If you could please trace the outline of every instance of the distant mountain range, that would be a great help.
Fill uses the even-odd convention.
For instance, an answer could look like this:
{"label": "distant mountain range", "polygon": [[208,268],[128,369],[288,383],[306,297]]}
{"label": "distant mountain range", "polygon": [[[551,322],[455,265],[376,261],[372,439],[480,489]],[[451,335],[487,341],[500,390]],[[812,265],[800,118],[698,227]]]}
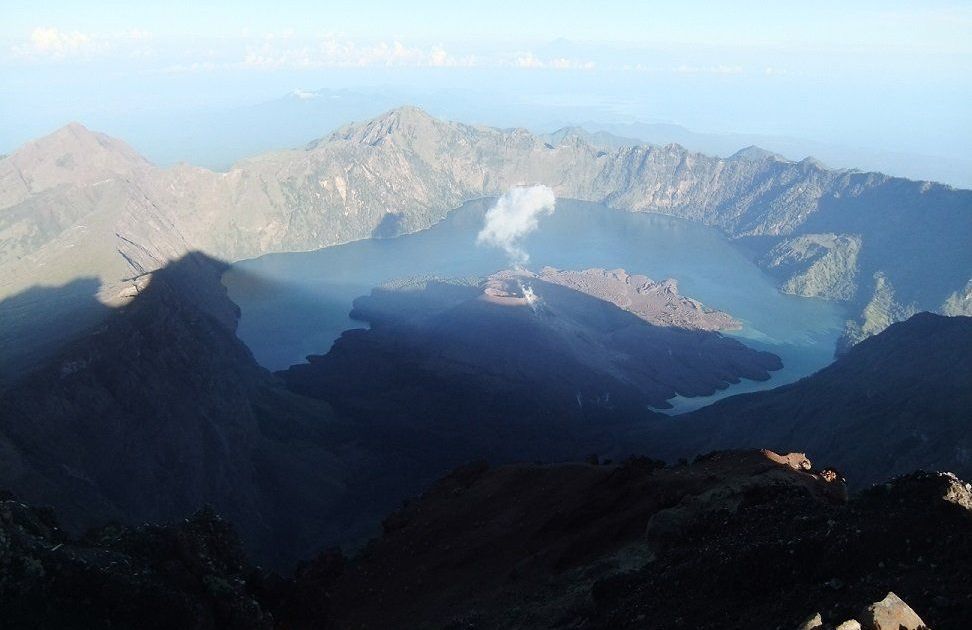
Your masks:
{"label": "distant mountain range", "polygon": [[706,133],[692,130],[680,125],[667,123],[608,123],[591,121],[581,123],[582,128],[628,138],[636,138],[655,145],[678,144],[690,150],[725,157],[735,154],[745,147],[756,146],[790,159],[812,156],[833,168],[853,168],[866,171],[879,171],[910,179],[939,181],[960,188],[972,188],[972,161],[962,156],[938,156],[879,150],[817,141],[811,139],[765,134],[741,133]]}
{"label": "distant mountain range", "polygon": [[546,136],[441,121],[408,106],[363,123],[349,125],[300,149],[273,152],[241,161],[224,174],[190,166],[155,168],[123,143],[72,124],[0,160],[0,290],[5,370],[16,372],[30,363],[14,340],[25,340],[35,354],[91,324],[98,314],[84,308],[86,300],[61,294],[57,305],[25,292],[38,285],[62,285],[86,277],[97,283],[100,302],[121,305],[137,293],[142,276],[195,249],[229,262],[273,252],[309,250],[371,236],[393,224],[397,233],[419,230],[434,224],[465,200],[500,194],[517,183],[546,183],[561,197],[596,201],[621,209],[671,214],[717,227],[749,248],[762,266],[779,277],[782,289],[798,294],[847,301],[858,315],[847,327],[846,346],[920,309],[961,315],[972,310],[972,192],[869,173],[829,170],[811,159],[792,163],[765,151],[745,150],[730,158],[708,157],[677,146],[632,145],[610,136],[571,129]]}
{"label": "distant mountain range", "polygon": [[[931,180],[962,188],[972,188],[972,160],[952,142],[950,147],[937,144],[932,148],[895,151],[861,144],[851,138],[822,141],[815,137],[764,133],[704,131],[694,126],[652,120],[652,105],[641,96],[619,111],[609,105],[610,98],[570,100],[560,93],[519,98],[515,86],[502,96],[490,91],[460,88],[438,89],[378,86],[347,88],[297,89],[278,97],[248,105],[118,111],[107,114],[89,113],[86,124],[127,140],[156,164],[171,165],[186,161],[215,170],[225,170],[244,157],[301,145],[352,120],[368,120],[403,103],[413,103],[443,119],[468,121],[500,128],[523,127],[541,135],[564,127],[577,127],[624,139],[630,144],[679,144],[689,150],[727,158],[746,146],[757,145],[794,161],[812,155],[833,168],[855,168],[919,180]],[[7,128],[2,151],[13,151],[12,138],[29,139],[28,131]],[[887,147],[898,144],[895,134],[888,134]]]}

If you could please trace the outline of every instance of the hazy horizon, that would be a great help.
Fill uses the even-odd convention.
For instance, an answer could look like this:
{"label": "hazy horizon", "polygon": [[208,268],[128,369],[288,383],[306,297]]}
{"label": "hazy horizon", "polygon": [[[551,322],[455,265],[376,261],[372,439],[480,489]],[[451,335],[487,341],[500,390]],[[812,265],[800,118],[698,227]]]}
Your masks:
{"label": "hazy horizon", "polygon": [[[748,2],[727,7],[647,3],[634,8],[616,4],[590,16],[581,3],[538,3],[522,8],[474,3],[456,7],[426,1],[405,11],[392,3],[373,3],[366,7],[285,2],[287,10],[271,12],[214,1],[180,11],[176,20],[158,7],[52,2],[42,7],[16,1],[0,31],[0,70],[7,90],[1,106],[0,154],[73,120],[124,139],[158,163],[187,161],[217,168],[255,151],[312,139],[349,120],[340,110],[312,110],[306,129],[316,135],[298,134],[284,119],[264,131],[249,129],[247,115],[296,92],[345,91],[378,112],[402,104],[417,104],[435,115],[476,123],[549,131],[566,124],[604,125],[675,124],[697,133],[797,140],[787,157],[799,160],[820,144],[832,147],[840,167],[857,166],[969,186],[962,174],[972,170],[965,150],[972,142],[972,46],[965,35],[972,24],[972,8],[958,2],[911,4],[867,2],[849,8],[830,2],[810,8],[791,3],[768,6]],[[236,132],[206,137],[213,119]],[[816,151],[825,162],[835,162],[826,148]],[[265,142],[247,141],[250,133],[264,133]],[[205,144],[223,143],[218,155]]]}

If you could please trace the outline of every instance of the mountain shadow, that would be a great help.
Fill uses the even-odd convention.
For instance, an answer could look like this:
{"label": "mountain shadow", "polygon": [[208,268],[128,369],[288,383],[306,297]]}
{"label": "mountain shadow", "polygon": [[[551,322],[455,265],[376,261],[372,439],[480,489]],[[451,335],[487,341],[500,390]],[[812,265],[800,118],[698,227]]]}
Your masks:
{"label": "mountain shadow", "polygon": [[[194,253],[152,274],[148,285],[127,305],[108,314],[101,324],[59,350],[56,356],[0,395],[0,485],[32,502],[55,505],[72,531],[113,519],[127,523],[181,518],[210,503],[237,523],[248,547],[259,560],[280,566],[308,554],[323,543],[365,536],[372,526],[366,504],[349,520],[334,516],[334,506],[343,498],[359,466],[374,465],[367,455],[356,452],[352,430],[337,419],[325,403],[295,396],[277,385],[234,334],[238,311],[219,282],[224,264]],[[370,518],[376,520],[388,507],[383,505]]]}
{"label": "mountain shadow", "polygon": [[371,237],[380,239],[389,238],[393,238],[402,234],[405,230],[404,222],[405,216],[400,213],[386,212],[382,217],[378,224],[371,232]]}
{"label": "mountain shadow", "polygon": [[494,462],[579,459],[592,452],[622,456],[632,453],[618,437],[619,431],[660,418],[650,407],[665,407],[667,398],[710,394],[744,378],[764,380],[781,365],[777,356],[753,350],[716,332],[654,325],[610,302],[552,282],[502,272],[482,281],[424,281],[377,289],[355,301],[352,316],[371,325],[368,329],[346,331],[327,355],[309,357],[309,361],[279,373],[292,391],[329,401],[340,413],[381,429],[387,443],[397,445],[401,452],[441,452],[451,467],[471,458],[487,457]]}
{"label": "mountain shadow", "polygon": [[[12,383],[26,371],[51,357],[58,349],[106,318],[111,309],[103,305],[97,297],[101,282],[96,277],[82,277],[58,287],[36,286],[0,301],[0,389]],[[24,343],[24,339],[29,339],[31,343]]]}

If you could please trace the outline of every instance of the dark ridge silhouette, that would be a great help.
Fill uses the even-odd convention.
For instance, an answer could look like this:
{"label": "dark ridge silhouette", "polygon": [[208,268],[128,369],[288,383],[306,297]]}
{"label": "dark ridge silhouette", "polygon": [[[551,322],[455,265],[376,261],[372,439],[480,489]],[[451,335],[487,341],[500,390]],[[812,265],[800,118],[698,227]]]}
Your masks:
{"label": "dark ridge silhouette", "polygon": [[[645,391],[577,364],[563,373],[581,385],[590,375],[616,396],[608,405],[595,401],[604,392],[584,389],[591,414],[576,416],[576,395],[535,371],[531,395],[521,386],[491,391],[475,379],[422,379],[422,374],[413,374],[415,390],[405,391],[384,379],[380,357],[363,354],[355,369],[362,372],[349,387],[375,403],[367,410],[334,397],[347,421],[337,417],[327,403],[288,391],[260,366],[234,332],[239,312],[219,282],[226,265],[200,254],[191,254],[150,275],[130,304],[107,312],[98,325],[57,351],[52,358],[0,394],[0,446],[4,453],[0,484],[32,502],[54,504],[71,531],[112,519],[130,523],[180,518],[210,503],[237,523],[248,549],[260,560],[281,567],[326,545],[359,543],[372,533],[383,513],[451,468],[471,458],[489,457],[492,462],[581,459],[593,450],[604,453],[626,449],[615,437],[620,430],[654,417],[644,404],[677,392],[707,393],[740,375],[765,379],[762,355],[715,334],[657,329],[609,304],[557,286],[548,287],[561,298],[596,303],[590,312],[616,328],[616,341],[647,355],[681,347],[701,353],[718,368],[697,384],[672,371],[672,382],[648,380]],[[483,322],[474,310],[454,321],[454,333]],[[537,347],[532,366],[541,367],[554,346]],[[390,401],[410,410],[404,417],[380,406]],[[656,332],[643,339],[626,331],[633,326]],[[503,339],[505,322],[493,321],[495,339]],[[339,396],[349,392],[333,385]]]}
{"label": "dark ridge silhouette", "polygon": [[827,459],[859,487],[919,468],[951,470],[964,477],[972,477],[972,373],[972,317],[948,317],[921,312],[856,345],[833,364],[798,382],[767,391],[733,396],[658,426],[660,433],[631,436],[636,442],[652,444],[652,452],[672,459],[714,449],[761,445],[783,451],[798,448]]}
{"label": "dark ridge silhouette", "polygon": [[113,518],[126,523],[180,518],[210,503],[238,523],[248,548],[263,561],[283,565],[315,550],[320,543],[362,535],[367,526],[329,517],[355,470],[347,462],[351,431],[335,419],[326,404],[293,396],[278,386],[270,374],[258,366],[234,332],[238,311],[219,282],[224,264],[194,253],[154,273],[145,289],[127,305],[108,314],[101,324],[61,349],[52,359],[0,395],[0,446],[4,453],[0,484],[32,502],[55,505],[72,531]]}

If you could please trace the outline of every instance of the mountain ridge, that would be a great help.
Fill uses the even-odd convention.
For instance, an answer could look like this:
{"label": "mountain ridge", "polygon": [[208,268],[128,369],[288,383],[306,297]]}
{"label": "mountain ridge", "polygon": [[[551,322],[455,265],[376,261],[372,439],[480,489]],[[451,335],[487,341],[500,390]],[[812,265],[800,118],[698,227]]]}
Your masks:
{"label": "mountain ridge", "polygon": [[733,396],[675,418],[632,439],[654,445],[654,454],[672,459],[710,450],[750,445],[757,442],[778,451],[796,443],[811,453],[827,453],[828,462],[861,485],[922,468],[946,468],[966,477],[972,475],[972,445],[967,432],[972,399],[972,364],[966,350],[972,346],[972,316],[947,317],[923,311],[859,343],[830,365],[802,380],[770,390]]}
{"label": "mountain ridge", "polygon": [[[279,251],[304,251],[370,237],[384,223],[394,222],[400,234],[428,228],[466,200],[497,195],[520,183],[545,183],[561,197],[595,201],[620,209],[669,214],[710,225],[763,253],[777,247],[777,258],[798,261],[786,267],[763,266],[778,277],[783,289],[814,297],[845,300],[856,314],[845,335],[850,343],[878,330],[915,304],[919,310],[962,309],[960,294],[971,279],[972,258],[961,246],[972,239],[972,192],[872,173],[825,169],[813,160],[722,159],[688,151],[676,145],[605,147],[577,134],[562,137],[557,144],[523,129],[504,130],[439,120],[414,107],[401,107],[369,121],[349,124],[301,148],[271,152],[239,161],[225,173],[184,165],[161,169],[136,156],[127,145],[72,124],[0,160],[0,300],[36,285],[63,285],[78,276],[96,276],[102,283],[100,299],[110,305],[123,303],[133,293],[131,279],[195,250],[228,262]],[[813,256],[787,255],[787,248],[801,247],[799,239],[829,234],[862,241],[861,254],[844,267],[818,262],[830,250],[818,248]],[[74,146],[90,147],[98,159],[74,169],[56,165],[59,158],[74,155]],[[22,165],[38,169],[36,192],[24,181]],[[0,334],[12,338],[26,335],[23,327]],[[961,258],[946,265],[941,251]],[[45,147],[56,155],[30,158]],[[837,273],[822,284],[814,276]],[[817,286],[841,286],[829,294]],[[870,281],[881,272],[881,284]]]}

